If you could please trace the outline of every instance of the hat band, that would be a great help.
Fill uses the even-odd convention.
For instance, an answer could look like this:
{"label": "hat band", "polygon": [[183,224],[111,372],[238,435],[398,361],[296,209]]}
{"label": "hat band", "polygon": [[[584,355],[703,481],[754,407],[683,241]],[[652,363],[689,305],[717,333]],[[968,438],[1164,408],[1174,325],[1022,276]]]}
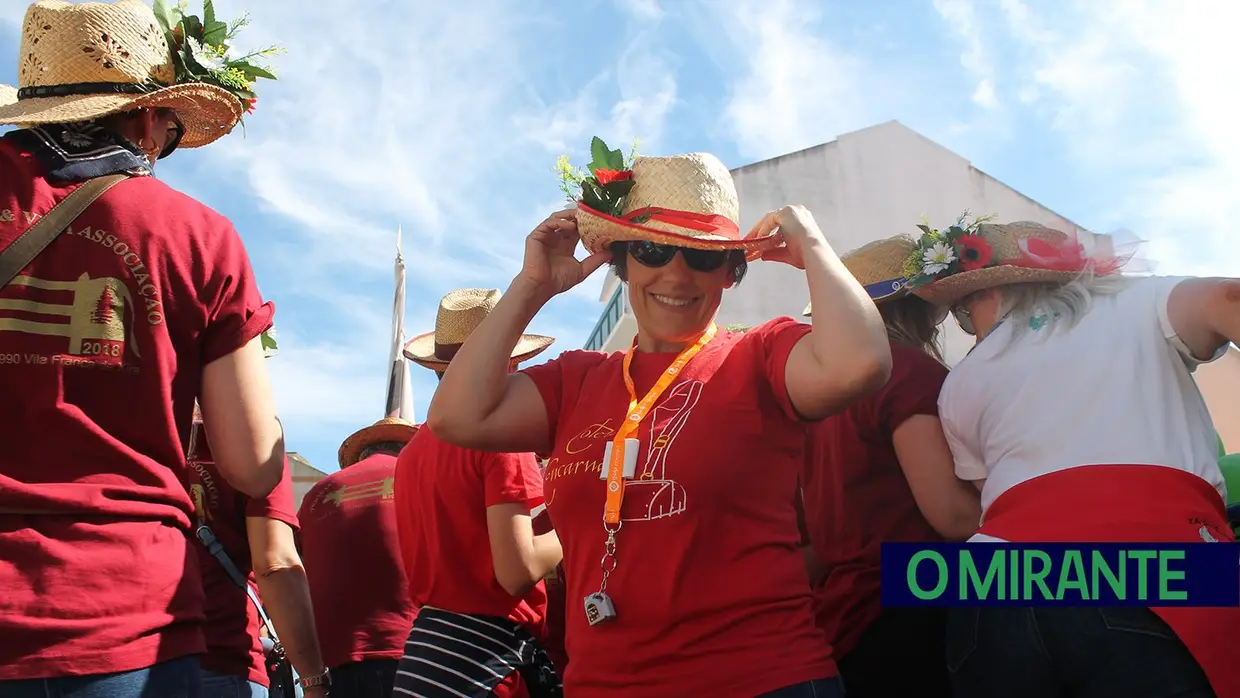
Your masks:
{"label": "hat band", "polygon": [[725,216],[714,214],[700,214],[686,211],[654,207],[644,207],[625,214],[623,218],[626,222],[633,222],[638,218],[656,221],[709,234],[718,233],[730,238],[739,238],[740,234],[739,228],[735,222]]}
{"label": "hat band", "polygon": [[464,343],[441,343],[437,341],[434,344],[434,358],[440,361],[449,362],[455,357]]}
{"label": "hat band", "polygon": [[37,98],[57,97],[81,95],[110,94],[130,94],[139,95],[148,94],[163,88],[157,84],[124,83],[110,82],[92,82],[42,86],[33,86],[20,88],[17,95],[19,100]]}
{"label": "hat band", "polygon": [[903,289],[906,283],[906,279],[900,278],[890,279],[866,285],[863,288],[872,299],[881,299],[893,294]]}

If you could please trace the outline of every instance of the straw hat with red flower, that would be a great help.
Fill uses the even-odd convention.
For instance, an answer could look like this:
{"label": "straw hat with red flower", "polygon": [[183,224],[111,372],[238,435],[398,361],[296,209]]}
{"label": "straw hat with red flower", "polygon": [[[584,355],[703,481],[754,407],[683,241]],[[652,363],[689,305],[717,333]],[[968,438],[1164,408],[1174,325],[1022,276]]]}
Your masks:
{"label": "straw hat with red flower", "polygon": [[1111,255],[1089,255],[1076,235],[1057,230],[1038,223],[1025,221],[1003,224],[989,223],[993,216],[969,220],[967,212],[945,230],[934,230],[924,223],[918,226],[922,233],[915,247],[906,258],[904,269],[908,288],[916,295],[932,303],[949,305],[974,292],[1005,285],[1024,283],[1067,283],[1088,272],[1103,275],[1118,273],[1125,260]]}
{"label": "straw hat with red flower", "polygon": [[578,230],[584,247],[591,253],[607,250],[613,242],[644,240],[681,247],[714,250],[740,250],[756,253],[779,246],[782,240],[776,232],[757,238],[744,238],[739,228],[739,202],[731,174],[719,159],[709,153],[694,153],[664,157],[626,156],[619,150],[612,150],[597,136],[591,146],[592,161],[586,170],[575,170],[563,156],[556,167],[562,177],[562,189],[576,202]]}
{"label": "straw hat with red flower", "polygon": [[216,18],[212,0],[204,0],[203,16],[185,14],[181,5],[155,0],[153,9],[141,0],[71,3],[60,0],[40,0],[28,8],[22,31],[17,89],[0,85],[0,123],[24,126],[85,121],[140,108],[168,108],[174,110],[186,130],[178,145],[189,148],[206,145],[230,132],[246,113],[253,111],[256,101],[255,84],[258,79],[275,79],[275,75],[257,60],[281,52],[277,46],[240,55],[229,44],[248,21],[245,17],[228,22]]}

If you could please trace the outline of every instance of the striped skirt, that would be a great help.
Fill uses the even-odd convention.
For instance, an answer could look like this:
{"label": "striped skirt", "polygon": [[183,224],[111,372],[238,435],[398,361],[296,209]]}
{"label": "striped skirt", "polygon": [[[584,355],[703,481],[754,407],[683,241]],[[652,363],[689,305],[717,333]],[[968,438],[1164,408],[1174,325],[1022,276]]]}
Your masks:
{"label": "striped skirt", "polygon": [[541,644],[522,626],[505,618],[456,613],[425,606],[419,611],[398,666],[393,696],[415,696],[419,698],[484,698],[491,696],[496,687],[515,672],[519,672],[532,698],[563,698],[562,685],[553,665]]}

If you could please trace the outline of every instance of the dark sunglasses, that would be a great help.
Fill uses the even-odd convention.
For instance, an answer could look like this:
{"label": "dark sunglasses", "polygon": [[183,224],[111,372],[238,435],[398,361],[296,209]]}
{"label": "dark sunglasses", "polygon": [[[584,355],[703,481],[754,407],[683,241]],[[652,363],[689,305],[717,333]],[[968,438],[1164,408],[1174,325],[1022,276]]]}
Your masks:
{"label": "dark sunglasses", "polygon": [[159,155],[157,159],[161,159],[165,158],[173,152],[178,146],[185,134],[185,128],[178,119],[171,119],[168,129],[169,135],[169,139]]}
{"label": "dark sunglasses", "polygon": [[971,313],[967,310],[960,306],[952,306],[951,312],[962,331],[971,336],[976,336],[976,331],[972,320]]}
{"label": "dark sunglasses", "polygon": [[710,272],[720,269],[727,261],[731,252],[724,250],[706,250],[680,247],[646,241],[633,241],[627,243],[628,252],[637,262],[647,267],[662,267],[671,262],[679,251],[689,269],[700,272]]}

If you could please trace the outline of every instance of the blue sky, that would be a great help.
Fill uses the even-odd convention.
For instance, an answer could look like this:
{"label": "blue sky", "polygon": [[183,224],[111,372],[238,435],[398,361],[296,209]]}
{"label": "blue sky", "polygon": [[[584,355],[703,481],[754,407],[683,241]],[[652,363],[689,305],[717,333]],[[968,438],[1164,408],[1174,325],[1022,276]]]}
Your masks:
{"label": "blue sky", "polygon": [[[637,138],[648,155],[707,150],[734,167],[833,140],[837,135],[894,118],[972,160],[976,166],[1071,219],[1100,232],[1126,227],[1145,240],[1158,272],[1240,276],[1240,261],[1227,243],[1240,212],[1240,132],[1233,123],[1240,100],[1240,61],[1228,58],[1240,5],[1224,0],[1186,3],[1126,0],[895,0],[879,3],[812,0],[454,0],[446,3],[379,0],[216,0],[223,18],[250,11],[253,25],[239,39],[245,48],[280,42],[289,52],[275,61],[281,80],[261,85],[259,108],[242,130],[205,149],[181,152],[160,164],[159,177],[231,217],[246,241],[264,294],[276,302],[280,353],[269,362],[290,446],[322,469],[334,470],[337,446],[350,432],[383,416],[396,226],[403,226],[408,273],[407,334],[431,330],[439,297],[455,287],[504,287],[519,268],[524,235],[562,201],[550,166],[563,151],[582,164],[592,134],[619,145]],[[552,301],[531,329],[559,338],[552,352],[581,346],[598,317],[601,272],[578,290]],[[23,0],[0,0],[0,82],[13,83]],[[421,420],[435,385],[434,375],[413,365],[416,413]]]}

